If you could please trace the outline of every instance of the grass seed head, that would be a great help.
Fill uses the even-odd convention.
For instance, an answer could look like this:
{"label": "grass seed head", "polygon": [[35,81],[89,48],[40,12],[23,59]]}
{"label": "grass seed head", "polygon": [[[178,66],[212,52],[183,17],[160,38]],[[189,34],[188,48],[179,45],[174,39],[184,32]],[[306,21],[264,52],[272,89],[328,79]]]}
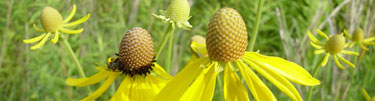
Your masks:
{"label": "grass seed head", "polygon": [[150,35],[146,30],[139,27],[135,27],[126,32],[121,42],[119,50],[119,59],[128,66],[126,66],[125,67],[130,70],[135,69],[139,69],[144,66],[151,64],[153,60],[154,53],[154,49],[152,40]]}
{"label": "grass seed head", "polygon": [[341,52],[345,47],[345,37],[341,34],[337,34],[333,36],[326,42],[325,47],[326,51],[327,51],[331,54],[337,54]]}
{"label": "grass seed head", "polygon": [[63,19],[60,13],[55,9],[51,7],[46,7],[42,10],[41,15],[41,22],[43,27],[46,32],[54,32],[60,27],[63,25]]}
{"label": "grass seed head", "polygon": [[208,26],[208,29],[206,37],[207,37],[206,44],[207,42],[207,48],[210,59],[223,62],[232,61],[236,60],[242,56],[243,56],[246,50],[247,44],[247,40],[248,36],[246,26],[241,16],[235,9],[229,8],[223,8],[219,10],[215,13],[215,14],[211,19]]}

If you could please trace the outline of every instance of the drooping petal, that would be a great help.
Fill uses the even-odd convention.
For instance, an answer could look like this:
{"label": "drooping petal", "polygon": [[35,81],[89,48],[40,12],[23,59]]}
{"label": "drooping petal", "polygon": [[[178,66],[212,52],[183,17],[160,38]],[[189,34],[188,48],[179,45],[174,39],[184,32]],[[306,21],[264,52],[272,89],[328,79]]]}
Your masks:
{"label": "drooping petal", "polygon": [[366,51],[369,50],[364,44],[360,43],[359,44],[362,49]]}
{"label": "drooping petal", "polygon": [[[156,93],[152,86],[153,85],[149,85],[149,82],[146,81],[146,78],[138,75],[134,77],[133,77],[135,82],[134,83],[131,89],[130,96],[129,96],[130,101],[150,101],[155,97]],[[147,75],[150,76],[152,75]]]}
{"label": "drooping petal", "polygon": [[315,38],[315,35],[314,37],[310,31],[306,32],[308,33],[308,37],[309,37],[311,41],[319,45],[323,45],[320,41]]}
{"label": "drooping petal", "polygon": [[48,39],[51,34],[52,33],[47,33],[47,35],[37,44],[31,47],[30,49],[33,50],[37,49],[43,46]]}
{"label": "drooping petal", "polygon": [[320,65],[324,67],[325,67],[328,61],[330,54],[328,53],[327,52],[323,59],[321,64]]}
{"label": "drooping petal", "polygon": [[333,55],[333,58],[336,64],[340,69],[344,69],[344,68],[338,60],[336,55]]}
{"label": "drooping petal", "polygon": [[314,54],[321,54],[325,52],[325,50],[321,49],[320,50],[316,50],[315,49]]}
{"label": "drooping petal", "polygon": [[348,33],[346,29],[345,28],[343,32],[345,36],[347,39],[352,39],[352,36],[348,34]]}
{"label": "drooping petal", "polygon": [[318,32],[319,36],[320,35],[326,39],[327,41],[329,38],[325,33],[318,29],[315,30]]}
{"label": "drooping petal", "polygon": [[74,4],[71,12],[67,18],[62,22],[66,23],[69,22],[73,17],[75,15],[76,9],[76,5]]}
{"label": "drooping petal", "polygon": [[350,42],[349,42],[347,46],[349,46],[349,48],[352,48],[356,42],[352,41]]}
{"label": "drooping petal", "polygon": [[231,64],[226,64],[226,65],[224,69],[224,74],[223,78],[224,84],[224,97],[226,101],[247,101],[249,100],[248,95],[246,89],[243,84],[242,82],[237,75],[237,73],[233,71],[232,66]]}
{"label": "drooping petal", "polygon": [[115,93],[110,100],[111,101],[127,101],[131,100],[129,99],[130,91],[133,89],[131,89],[133,86],[133,81],[131,77],[130,76],[126,76],[118,88]]}
{"label": "drooping petal", "polygon": [[31,39],[24,39],[23,42],[26,43],[32,43],[42,40],[46,35],[46,33],[42,33],[44,34],[38,36]]}
{"label": "drooping petal", "polygon": [[60,32],[58,31],[56,31],[54,37],[51,41],[51,42],[55,44],[55,42],[56,44],[59,39]]}
{"label": "drooping petal", "polygon": [[99,72],[94,75],[87,78],[70,78],[66,79],[66,83],[67,85],[81,87],[90,85],[95,84],[103,80],[108,77],[110,76],[108,75],[118,75],[121,73],[119,72],[115,72],[107,71],[103,68],[99,67],[97,69],[101,72]]}
{"label": "drooping petal", "polygon": [[171,101],[175,101],[179,99],[181,99],[180,98],[188,88],[192,81],[195,80],[198,75],[202,72],[203,68],[201,65],[204,65],[208,63],[209,62],[209,58],[202,58],[192,61],[192,62],[187,64],[182,71],[179,72],[175,77],[171,79],[159,93],[156,97],[155,100],[160,101],[166,101],[164,100]]}
{"label": "drooping petal", "polygon": [[354,55],[358,56],[359,54],[356,52],[344,50],[342,50],[341,53],[348,55]]}
{"label": "drooping petal", "polygon": [[270,90],[260,79],[248,66],[241,61],[237,61],[236,63],[239,68],[240,73],[247,85],[252,94],[252,95],[256,100],[261,101],[276,101],[276,99],[272,92]]}
{"label": "drooping petal", "polygon": [[33,27],[36,31],[41,32],[45,32],[44,29],[42,29],[36,26],[36,24],[33,24]]}
{"label": "drooping petal", "polygon": [[110,74],[112,75],[109,75],[108,79],[94,92],[85,98],[81,100],[83,101],[91,101],[96,99],[103,94],[114,81],[116,79],[117,75]]}
{"label": "drooping petal", "polygon": [[363,87],[361,90],[363,94],[365,97],[366,101],[371,101],[371,98],[367,92]]}
{"label": "drooping petal", "polygon": [[72,30],[64,28],[60,28],[59,31],[60,31],[67,34],[77,34],[83,32],[84,29],[83,28],[76,30]]}
{"label": "drooping petal", "polygon": [[195,53],[198,55],[203,55],[201,56],[207,57],[208,55],[207,48],[206,50],[206,45],[205,44],[201,44],[197,42],[193,41],[192,42],[190,46],[191,48],[194,52]]}
{"label": "drooping petal", "polygon": [[89,19],[90,15],[91,14],[87,14],[86,16],[82,18],[71,23],[65,24],[64,23],[63,27],[69,27],[77,25],[82,23]]}
{"label": "drooping petal", "polygon": [[159,75],[165,78],[166,79],[170,79],[173,77],[171,75],[164,70],[161,66],[156,63],[153,65],[155,65],[153,69],[154,72]]}
{"label": "drooping petal", "polygon": [[317,49],[322,49],[322,46],[318,45],[311,41],[310,44],[312,46],[316,48]]}
{"label": "drooping petal", "polygon": [[366,39],[362,42],[371,42],[375,40],[375,37],[371,37]]}
{"label": "drooping petal", "polygon": [[356,66],[350,62],[342,57],[343,56],[337,55],[338,58],[346,64],[354,68]]}
{"label": "drooping petal", "polygon": [[245,62],[251,66],[259,73],[272,83],[274,85],[287,95],[294,100],[301,101],[302,101],[302,97],[301,99],[300,95],[294,86],[285,78],[281,75],[279,74],[277,70],[273,70],[271,69],[275,68],[270,65],[261,61],[254,59],[244,59]]}
{"label": "drooping petal", "polygon": [[191,101],[196,100],[203,101],[207,101],[212,100],[214,92],[215,86],[216,75],[219,73],[215,72],[215,67],[216,69],[218,65],[219,64],[214,62],[213,64],[209,64],[208,68],[205,68],[203,71],[197,78],[184,94],[181,99],[182,100]]}
{"label": "drooping petal", "polygon": [[269,69],[274,71],[282,75],[288,79],[294,82],[304,85],[310,86],[319,85],[320,83],[320,81],[314,78],[302,67],[295,63],[291,62],[288,61],[278,57],[274,57],[262,55],[258,53],[254,52],[246,52],[246,55],[243,57],[247,59],[252,59],[255,61],[259,61],[263,63],[263,64],[267,64]]}

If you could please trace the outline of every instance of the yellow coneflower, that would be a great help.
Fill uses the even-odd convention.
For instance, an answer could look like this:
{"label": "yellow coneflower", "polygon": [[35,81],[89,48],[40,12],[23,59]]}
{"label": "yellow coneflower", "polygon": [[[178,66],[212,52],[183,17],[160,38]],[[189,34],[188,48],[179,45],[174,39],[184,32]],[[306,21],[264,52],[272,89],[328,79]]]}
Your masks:
{"label": "yellow coneflower", "polygon": [[69,23],[69,22],[73,17],[76,11],[76,5],[73,5],[73,7],[72,11],[69,16],[65,19],[63,21],[63,19],[60,13],[55,9],[51,7],[45,7],[42,11],[40,17],[40,19],[43,29],[36,26],[36,24],[33,24],[34,29],[39,32],[45,32],[41,35],[31,39],[26,39],[22,41],[25,43],[34,43],[38,41],[40,41],[39,43],[31,47],[30,49],[34,50],[39,48],[42,47],[52,34],[54,34],[54,36],[51,42],[56,44],[59,39],[61,32],[68,34],[76,34],[80,33],[84,30],[83,28],[76,30],[69,29],[66,27],[70,27],[75,26],[84,22],[90,17],[90,14],[89,14],[82,18],[76,21]]}
{"label": "yellow coneflower", "polygon": [[212,100],[215,88],[216,76],[223,71],[224,96],[225,100],[234,100],[245,101],[249,100],[247,91],[245,87],[237,74],[237,70],[240,73],[247,85],[254,98],[261,101],[272,101],[276,99],[271,91],[256,74],[253,69],[262,75],[288,96],[294,100],[303,100],[296,89],[290,82],[290,81],[309,86],[319,85],[320,81],[314,78],[305,70],[301,66],[278,57],[265,56],[255,52],[246,52],[247,40],[248,36],[245,24],[240,14],[235,10],[231,8],[222,8],[215,13],[208,26],[207,36],[207,47],[203,49],[206,45],[198,42],[193,42],[191,48],[198,51],[200,53],[208,52],[208,57],[203,57],[193,60],[186,65],[184,69],[168,82],[164,88],[160,92],[155,99],[157,100],[174,101],[181,99],[182,100],[192,100],[207,101]]}
{"label": "yellow coneflower", "polygon": [[375,101],[375,96],[371,98],[367,92],[363,87],[362,89],[361,89],[363,94],[365,97],[366,101]]}
{"label": "yellow coneflower", "polygon": [[343,34],[337,34],[333,36],[328,37],[327,35],[318,29],[317,30],[318,34],[327,40],[325,43],[321,42],[316,38],[315,38],[309,30],[308,35],[311,41],[310,44],[317,49],[317,50],[313,53],[318,54],[326,53],[321,64],[321,66],[325,66],[327,63],[330,56],[331,54],[336,64],[339,68],[344,69],[344,68],[339,61],[340,60],[351,67],[356,67],[352,63],[342,57],[341,54],[354,55],[358,55],[358,53],[346,50],[343,49],[346,48],[348,46],[345,41],[345,36],[344,38]]}
{"label": "yellow coneflower", "polygon": [[344,30],[344,34],[345,34],[347,38],[351,40],[351,42],[349,42],[349,47],[352,47],[355,43],[359,44],[359,46],[363,49],[367,51],[369,49],[364,45],[375,45],[375,41],[374,43],[375,37],[371,37],[366,39],[364,39],[364,34],[362,29],[358,27],[359,28],[356,28],[352,35],[352,36],[348,34],[346,30]]}
{"label": "yellow coneflower", "polygon": [[160,11],[161,15],[158,15],[154,14],[152,15],[160,19],[167,23],[171,23],[173,28],[177,25],[178,28],[182,28],[188,30],[193,27],[192,26],[188,21],[191,17],[190,15],[189,17],[190,11],[190,6],[187,0],[172,0],[169,6],[168,5],[167,11]]}
{"label": "yellow coneflower", "polygon": [[153,60],[154,52],[152,40],[150,35],[142,28],[137,27],[133,28],[126,32],[122,40],[119,51],[118,58],[109,58],[107,64],[107,69],[102,67],[98,67],[99,72],[92,76],[87,78],[69,78],[66,80],[66,84],[79,87],[95,84],[105,79],[107,79],[98,89],[83,100],[93,100],[97,98],[102,95],[105,90],[114,82],[115,78],[121,76],[125,76],[124,79],[113,96],[112,96],[111,100],[120,101],[118,100],[142,101],[146,100],[147,101],[153,99],[160,90],[171,76],[167,73]]}

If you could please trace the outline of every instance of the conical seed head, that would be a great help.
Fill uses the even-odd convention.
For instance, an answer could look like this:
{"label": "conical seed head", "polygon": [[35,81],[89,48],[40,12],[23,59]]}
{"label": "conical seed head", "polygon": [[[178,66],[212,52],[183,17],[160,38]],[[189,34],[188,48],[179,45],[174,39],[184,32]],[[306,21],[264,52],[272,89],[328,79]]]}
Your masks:
{"label": "conical seed head", "polygon": [[43,27],[46,32],[53,32],[57,31],[57,29],[63,25],[63,19],[60,13],[55,9],[51,7],[45,7],[42,11],[40,17],[41,15],[41,22]]}
{"label": "conical seed head", "polygon": [[125,63],[125,68],[128,68],[129,70],[134,69],[138,69],[142,66],[145,66],[151,64],[153,60],[154,52],[153,43],[150,34],[145,30],[139,27],[135,27],[126,32],[121,42],[119,52],[119,57],[121,62]]}
{"label": "conical seed head", "polygon": [[211,19],[208,26],[208,29],[206,37],[207,37],[206,44],[207,42],[207,48],[209,55],[210,59],[224,62],[237,60],[239,58],[244,55],[247,45],[247,40],[248,36],[246,26],[240,14],[235,10],[231,8],[223,8],[219,10],[215,13],[215,14]]}
{"label": "conical seed head", "polygon": [[172,1],[167,10],[166,15],[169,18],[173,21],[178,22],[186,22],[189,18],[190,10],[190,6],[187,0],[172,0]]}
{"label": "conical seed head", "polygon": [[362,29],[358,27],[359,28],[356,28],[352,36],[352,40],[355,41],[359,42],[364,39],[364,34]]}
{"label": "conical seed head", "polygon": [[337,54],[341,52],[345,47],[345,37],[341,34],[337,34],[333,36],[326,42],[325,48],[327,52],[328,51],[331,54]]}

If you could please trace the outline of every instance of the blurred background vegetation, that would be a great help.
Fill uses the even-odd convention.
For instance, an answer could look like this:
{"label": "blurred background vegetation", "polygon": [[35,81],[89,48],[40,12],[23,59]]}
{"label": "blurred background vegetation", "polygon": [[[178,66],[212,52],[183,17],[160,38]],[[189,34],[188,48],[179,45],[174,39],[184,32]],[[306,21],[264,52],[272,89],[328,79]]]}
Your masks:
{"label": "blurred background vegetation", "polygon": [[[67,77],[80,77],[75,65],[60,41],[55,45],[49,42],[40,49],[33,51],[29,50],[31,44],[24,44],[21,40],[31,38],[42,34],[32,29],[32,24],[41,25],[39,17],[42,9],[47,6],[55,7],[66,18],[70,12],[73,4],[77,4],[77,12],[73,19],[78,19],[90,13],[90,19],[79,26],[86,29],[82,34],[74,35],[69,35],[68,40],[82,65],[86,75],[91,75],[96,73],[95,67],[104,65],[109,57],[113,57],[118,51],[121,38],[128,29],[138,26],[146,29],[152,35],[155,48],[159,44],[167,27],[161,20],[155,18],[151,14],[167,8],[170,0],[0,0],[0,96],[0,100],[78,100],[88,95],[87,89],[68,86],[64,84]],[[344,28],[351,32],[358,26],[364,30],[366,37],[374,36],[375,0],[265,0],[255,50],[259,50],[263,54],[280,57],[298,63],[311,73],[323,55],[313,55],[314,49],[309,44],[306,32],[311,31],[316,34],[315,29],[321,29],[328,34],[340,33]],[[371,95],[375,95],[375,63],[374,46],[369,46],[370,50],[363,53],[361,58],[353,57],[345,57],[353,62],[359,60],[355,69],[339,70],[331,59],[326,67],[322,68],[317,78],[321,81],[321,85],[314,87],[313,100],[365,100],[360,88],[365,88]],[[258,0],[189,0],[191,7],[192,18],[188,21],[193,25],[193,30],[176,30],[172,58],[173,67],[171,74],[175,75],[186,63],[192,55],[189,48],[190,38],[194,35],[205,35],[209,20],[216,10],[222,7],[231,7],[236,9],[243,17],[247,25],[248,32],[250,38],[255,20]],[[97,100],[107,100],[114,94],[116,88],[120,82],[120,78]],[[291,100],[269,82],[263,78],[268,86],[279,100]],[[294,84],[303,98],[306,98],[309,87]],[[215,92],[214,100],[222,101],[222,94]],[[350,50],[360,52],[361,48],[355,47]],[[94,91],[100,84],[90,86]],[[158,60],[161,65],[165,65],[163,59]],[[161,56],[165,56],[166,52],[162,52]]]}

